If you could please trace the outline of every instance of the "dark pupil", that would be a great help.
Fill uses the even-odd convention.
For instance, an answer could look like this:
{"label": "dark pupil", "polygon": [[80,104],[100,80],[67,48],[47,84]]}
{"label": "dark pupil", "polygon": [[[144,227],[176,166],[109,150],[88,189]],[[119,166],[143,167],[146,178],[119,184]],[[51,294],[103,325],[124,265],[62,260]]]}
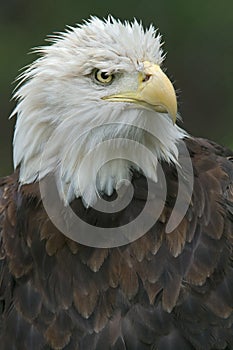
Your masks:
{"label": "dark pupil", "polygon": [[102,80],[103,79],[107,79],[109,76],[106,72],[102,72],[101,75]]}

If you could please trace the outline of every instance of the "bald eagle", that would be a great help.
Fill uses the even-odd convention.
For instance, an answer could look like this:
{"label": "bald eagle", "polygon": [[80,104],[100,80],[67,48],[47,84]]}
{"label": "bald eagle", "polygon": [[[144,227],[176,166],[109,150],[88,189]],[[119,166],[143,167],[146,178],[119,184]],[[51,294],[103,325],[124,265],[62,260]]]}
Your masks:
{"label": "bald eagle", "polygon": [[23,74],[15,96],[18,102],[13,114],[17,116],[14,137],[14,174],[0,180],[0,330],[1,350],[37,350],[42,349],[87,350],[147,350],[188,350],[233,349],[233,152],[208,140],[192,137],[177,125],[177,103],[176,94],[172,84],[161,68],[164,58],[160,36],[152,25],[146,31],[138,21],[123,23],[111,17],[105,20],[93,18],[52,38],[53,44],[39,49],[40,56]]}

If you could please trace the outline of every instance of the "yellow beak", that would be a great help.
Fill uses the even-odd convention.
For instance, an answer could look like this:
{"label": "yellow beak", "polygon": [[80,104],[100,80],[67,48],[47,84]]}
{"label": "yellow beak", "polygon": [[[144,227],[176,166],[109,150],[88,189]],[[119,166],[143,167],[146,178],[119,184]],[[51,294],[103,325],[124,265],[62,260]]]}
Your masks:
{"label": "yellow beak", "polygon": [[156,111],[162,113],[168,113],[172,119],[175,124],[177,113],[177,101],[175,91],[173,86],[171,82],[167,76],[163,72],[158,65],[145,61],[143,64],[143,69],[139,72],[138,79],[138,87],[136,91],[128,91],[113,95],[103,97],[104,100],[124,102],[135,103]]}

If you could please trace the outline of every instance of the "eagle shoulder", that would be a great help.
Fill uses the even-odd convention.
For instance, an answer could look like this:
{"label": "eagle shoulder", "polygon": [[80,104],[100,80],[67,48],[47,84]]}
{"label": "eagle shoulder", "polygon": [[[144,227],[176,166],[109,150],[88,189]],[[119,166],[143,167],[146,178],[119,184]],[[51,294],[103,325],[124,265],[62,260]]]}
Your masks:
{"label": "eagle shoulder", "polygon": [[[177,172],[173,166],[164,163],[168,193],[164,210],[159,219],[147,233],[132,243],[118,248],[100,249],[83,246],[67,238],[52,224],[45,211],[36,184],[18,187],[17,174],[1,181],[0,189],[1,264],[0,294],[1,306],[1,325],[0,338],[8,350],[15,346],[16,350],[26,349],[77,349],[116,349],[168,349],[172,343],[173,349],[224,349],[231,349],[233,345],[233,269],[232,265],[233,205],[232,191],[233,175],[232,152],[203,139],[186,139],[186,144],[192,161],[194,172],[194,188],[191,203],[182,221],[171,233],[166,233],[166,224],[173,209],[178,189]],[[146,197],[146,179],[142,176],[136,175],[132,181],[135,191],[132,206],[118,214],[109,216],[99,215],[96,211],[83,209],[81,200],[77,200],[73,205],[74,210],[80,210],[86,221],[105,227],[110,224],[119,226],[139,212]]]}

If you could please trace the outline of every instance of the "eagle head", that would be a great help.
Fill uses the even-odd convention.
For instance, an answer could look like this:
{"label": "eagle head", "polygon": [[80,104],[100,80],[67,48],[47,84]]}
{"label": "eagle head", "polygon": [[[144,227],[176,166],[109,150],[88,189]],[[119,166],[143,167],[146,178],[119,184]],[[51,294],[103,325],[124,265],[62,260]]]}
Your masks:
{"label": "eagle head", "polygon": [[106,21],[92,16],[91,19],[74,28],[70,27],[64,32],[52,38],[52,44],[36,50],[42,55],[22,75],[21,84],[15,95],[18,103],[13,113],[17,115],[17,119],[14,137],[14,166],[20,170],[19,180],[22,185],[38,181],[51,173],[54,173],[63,202],[68,204],[76,197],[82,197],[86,205],[92,205],[100,194],[111,195],[123,182],[131,180],[132,168],[140,171],[156,182],[157,162],[162,159],[171,162],[177,162],[177,143],[186,133],[175,124],[177,113],[177,103],[175,91],[170,81],[160,67],[164,57],[161,47],[161,37],[152,25],[146,31],[138,21],[121,23],[110,16]]}

